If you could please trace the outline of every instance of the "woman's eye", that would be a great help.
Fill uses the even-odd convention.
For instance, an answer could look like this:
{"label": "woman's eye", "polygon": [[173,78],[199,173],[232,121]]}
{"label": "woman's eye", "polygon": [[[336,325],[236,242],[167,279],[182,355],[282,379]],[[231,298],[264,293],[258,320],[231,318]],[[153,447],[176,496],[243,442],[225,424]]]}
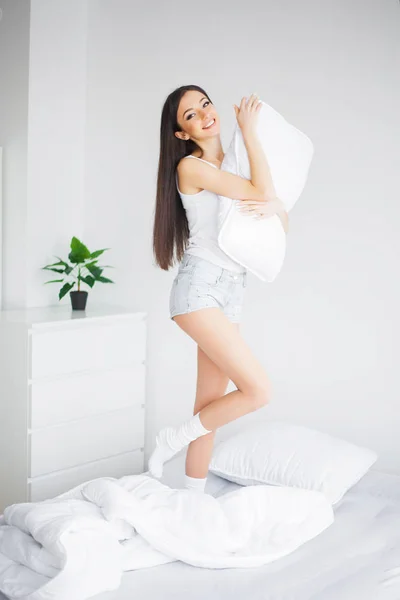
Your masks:
{"label": "woman's eye", "polygon": [[[209,104],[211,103],[208,101],[206,101],[203,106],[203,108]],[[189,120],[192,116],[195,113],[191,113],[186,120]]]}

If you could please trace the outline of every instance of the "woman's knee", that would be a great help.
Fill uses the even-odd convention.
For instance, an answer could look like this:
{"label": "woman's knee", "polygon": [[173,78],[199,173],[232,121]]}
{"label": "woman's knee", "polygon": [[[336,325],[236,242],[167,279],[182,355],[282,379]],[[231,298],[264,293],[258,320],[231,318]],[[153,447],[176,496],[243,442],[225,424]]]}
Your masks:
{"label": "woman's knee", "polygon": [[265,406],[270,402],[272,394],[272,388],[270,380],[267,378],[262,381],[253,382],[247,390],[242,390],[248,398],[248,402],[251,404],[252,410],[257,410]]}

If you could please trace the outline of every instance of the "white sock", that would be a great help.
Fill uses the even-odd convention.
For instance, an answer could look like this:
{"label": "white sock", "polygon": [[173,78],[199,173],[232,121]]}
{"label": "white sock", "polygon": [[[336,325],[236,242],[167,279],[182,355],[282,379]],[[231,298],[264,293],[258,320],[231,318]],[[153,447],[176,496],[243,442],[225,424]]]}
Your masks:
{"label": "white sock", "polygon": [[148,466],[150,473],[155,477],[162,477],[163,464],[191,442],[198,438],[211,432],[204,427],[200,421],[199,412],[178,427],[167,427],[161,430],[156,437],[156,447],[149,459]]}
{"label": "white sock", "polygon": [[185,488],[188,489],[196,490],[202,492],[204,492],[207,479],[207,477],[203,478],[195,478],[191,477],[186,474],[185,475]]}

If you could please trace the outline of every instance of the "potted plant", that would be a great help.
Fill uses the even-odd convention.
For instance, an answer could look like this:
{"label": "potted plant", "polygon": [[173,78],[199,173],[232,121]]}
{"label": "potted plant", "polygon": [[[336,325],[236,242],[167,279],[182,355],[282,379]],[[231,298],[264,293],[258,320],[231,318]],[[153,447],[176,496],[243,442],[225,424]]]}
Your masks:
{"label": "potted plant", "polygon": [[[100,266],[97,264],[98,258],[102,253],[110,248],[101,249],[91,253],[88,249],[79,239],[74,236],[71,241],[70,247],[71,251],[68,256],[70,264],[57,256],[58,262],[42,267],[43,270],[49,270],[58,273],[62,273],[64,278],[52,280],[44,283],[64,282],[66,278],[72,278],[74,281],[66,281],[59,292],[59,301],[69,292],[73,310],[84,310],[87,302],[88,292],[80,289],[81,282],[85,283],[93,288],[95,282],[110,283],[115,283],[102,275],[104,267],[114,268],[108,265]],[[70,291],[76,284],[79,288],[75,291]]]}

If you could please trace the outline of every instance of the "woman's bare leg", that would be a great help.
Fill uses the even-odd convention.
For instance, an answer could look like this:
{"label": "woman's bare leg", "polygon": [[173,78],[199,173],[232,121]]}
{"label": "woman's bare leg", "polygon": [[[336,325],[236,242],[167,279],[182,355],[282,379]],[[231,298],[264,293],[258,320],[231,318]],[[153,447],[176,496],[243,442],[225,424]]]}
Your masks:
{"label": "woman's bare leg", "polygon": [[194,340],[203,351],[236,386],[236,390],[215,399],[199,411],[200,421],[206,429],[212,431],[244,415],[254,411],[266,405],[270,399],[271,391],[271,384],[263,367],[253,354],[251,350],[235,326],[218,307],[209,307],[173,317],[175,322]]}
{"label": "woman's bare leg", "polygon": [[156,477],[161,477],[164,463],[191,442],[214,431],[219,427],[266,405],[269,401],[271,390],[270,382],[262,366],[255,357],[235,326],[218,307],[208,307],[173,317],[175,322],[194,340],[203,351],[232,381],[238,389],[225,395],[221,395],[202,408],[199,412],[176,428],[168,426],[159,432],[156,438],[156,446],[148,461],[149,472]]}
{"label": "woman's bare leg", "polygon": [[[193,416],[202,409],[217,398],[225,394],[229,382],[229,378],[204,352],[198,345],[197,348],[197,380],[195,404],[194,403]],[[188,446],[186,457],[185,471],[188,476],[196,478],[205,478],[207,475],[214,445],[215,430],[191,442]],[[239,323],[234,323],[235,328],[239,328]]]}

